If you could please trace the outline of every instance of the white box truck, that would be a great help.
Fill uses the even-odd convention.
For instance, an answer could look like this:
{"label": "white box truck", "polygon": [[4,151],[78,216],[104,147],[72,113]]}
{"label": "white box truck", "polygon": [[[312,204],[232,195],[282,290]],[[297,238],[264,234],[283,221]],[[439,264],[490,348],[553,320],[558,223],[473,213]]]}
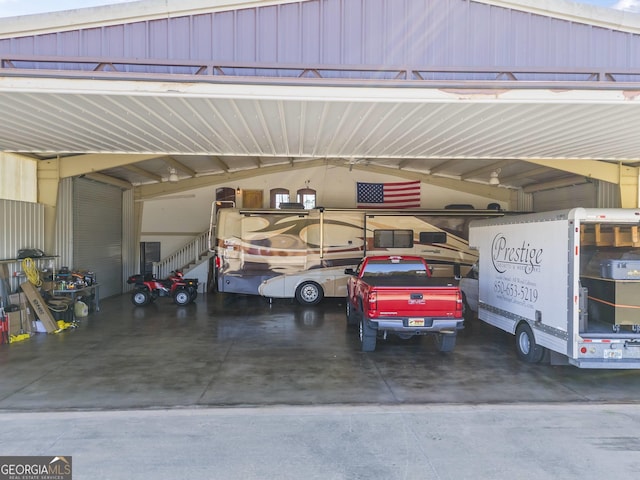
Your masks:
{"label": "white box truck", "polygon": [[470,222],[469,244],[478,250],[478,319],[515,335],[518,358],[534,364],[548,358],[552,364],[570,364],[583,368],[640,368],[640,209],[603,209],[576,208],[567,210],[504,217]]}

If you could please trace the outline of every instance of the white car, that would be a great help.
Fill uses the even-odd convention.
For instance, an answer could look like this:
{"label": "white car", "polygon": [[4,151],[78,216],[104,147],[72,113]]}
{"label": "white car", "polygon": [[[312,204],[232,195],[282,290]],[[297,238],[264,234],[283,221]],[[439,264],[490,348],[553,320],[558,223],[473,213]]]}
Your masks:
{"label": "white car", "polygon": [[479,290],[478,281],[478,265],[474,264],[465,277],[461,278],[459,282],[459,287],[462,293],[463,307],[463,313],[465,320],[472,320],[477,313],[478,309]]}

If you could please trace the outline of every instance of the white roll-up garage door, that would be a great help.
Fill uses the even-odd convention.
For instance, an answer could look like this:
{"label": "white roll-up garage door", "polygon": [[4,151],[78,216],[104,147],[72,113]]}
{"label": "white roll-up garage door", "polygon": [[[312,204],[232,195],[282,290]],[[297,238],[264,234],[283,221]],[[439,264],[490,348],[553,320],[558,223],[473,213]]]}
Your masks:
{"label": "white roll-up garage door", "polygon": [[73,253],[74,263],[73,268],[80,270],[86,270],[94,272],[100,285],[100,294],[102,298],[122,293],[122,194],[120,188],[80,178],[74,180]]}

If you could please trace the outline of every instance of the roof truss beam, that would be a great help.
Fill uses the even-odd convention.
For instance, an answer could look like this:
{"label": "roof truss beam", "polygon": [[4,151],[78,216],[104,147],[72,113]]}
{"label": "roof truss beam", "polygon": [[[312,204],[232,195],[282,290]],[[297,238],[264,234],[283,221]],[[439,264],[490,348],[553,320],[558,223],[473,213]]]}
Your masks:
{"label": "roof truss beam", "polygon": [[99,172],[106,169],[120,167],[151,159],[161,158],[165,155],[111,154],[88,154],[59,158],[59,174],[60,178],[64,178]]}
{"label": "roof truss beam", "polygon": [[489,165],[469,171],[462,175],[461,174],[461,179],[464,180],[480,177],[487,175],[513,162],[513,160],[500,160],[502,161],[495,162]]}
{"label": "roof truss beam", "polygon": [[526,159],[527,162],[556,169],[590,178],[608,182],[619,185],[620,191],[620,204],[622,208],[636,208],[640,207],[640,187],[639,182],[640,168],[624,165],[617,163],[594,160],[568,159],[553,160],[539,159]]}
{"label": "roof truss beam", "polygon": [[294,169],[304,169],[327,165],[344,168],[346,170],[359,170],[378,173],[413,180],[419,180],[423,183],[450,189],[461,191],[493,199],[497,201],[508,202],[513,201],[515,192],[508,189],[447,178],[439,177],[413,172],[404,171],[393,168],[371,165],[347,164],[342,160],[319,159],[294,163],[295,165],[285,164],[244,171],[228,172],[221,174],[201,176],[194,178],[183,180],[177,183],[161,183],[139,186],[135,188],[136,199],[143,200],[159,196],[176,193],[213,185],[282,172],[288,172]]}

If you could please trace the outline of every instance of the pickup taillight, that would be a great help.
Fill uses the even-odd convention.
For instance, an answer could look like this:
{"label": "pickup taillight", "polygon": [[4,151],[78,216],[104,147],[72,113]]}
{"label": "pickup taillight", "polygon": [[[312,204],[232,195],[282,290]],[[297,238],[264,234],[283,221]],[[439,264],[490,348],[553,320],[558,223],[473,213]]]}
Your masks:
{"label": "pickup taillight", "polygon": [[461,291],[458,290],[456,294],[456,311],[462,311],[462,296]]}
{"label": "pickup taillight", "polygon": [[375,292],[370,292],[368,296],[368,309],[369,311],[373,311],[377,310],[377,293]]}

